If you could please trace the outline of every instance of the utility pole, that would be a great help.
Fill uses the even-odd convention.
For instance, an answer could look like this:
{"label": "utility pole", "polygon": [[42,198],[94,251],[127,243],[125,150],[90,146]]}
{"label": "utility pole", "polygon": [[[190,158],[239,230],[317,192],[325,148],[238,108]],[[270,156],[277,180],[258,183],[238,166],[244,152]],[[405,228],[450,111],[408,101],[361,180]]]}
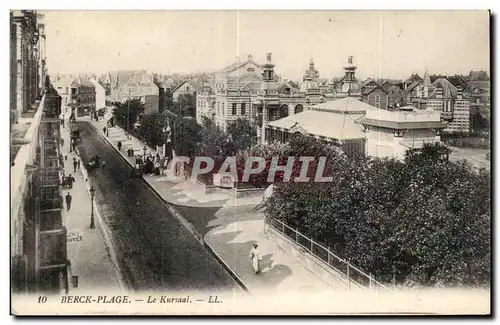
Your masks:
{"label": "utility pole", "polygon": [[128,90],[127,111],[127,129],[126,127],[127,133],[127,139],[130,139],[129,131],[130,119],[130,89]]}

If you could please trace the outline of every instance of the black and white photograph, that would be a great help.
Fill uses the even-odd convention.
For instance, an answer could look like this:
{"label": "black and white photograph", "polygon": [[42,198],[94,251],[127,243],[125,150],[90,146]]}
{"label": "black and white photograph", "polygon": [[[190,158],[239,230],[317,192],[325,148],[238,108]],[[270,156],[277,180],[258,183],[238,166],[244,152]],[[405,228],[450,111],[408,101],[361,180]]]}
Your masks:
{"label": "black and white photograph", "polygon": [[11,9],[10,14],[10,315],[166,315],[491,315],[492,268],[491,89],[491,13],[487,10],[120,10],[51,10]]}

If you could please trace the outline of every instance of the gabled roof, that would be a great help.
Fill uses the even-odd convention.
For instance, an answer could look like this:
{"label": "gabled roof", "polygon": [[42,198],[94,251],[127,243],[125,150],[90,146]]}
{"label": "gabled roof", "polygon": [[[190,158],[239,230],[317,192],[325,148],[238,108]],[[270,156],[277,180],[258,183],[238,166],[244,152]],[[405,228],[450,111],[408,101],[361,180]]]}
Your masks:
{"label": "gabled roof", "polygon": [[437,78],[432,85],[433,86],[435,87],[434,91],[429,95],[429,98],[436,98],[436,94],[439,86],[440,87],[441,87],[443,91],[442,92],[442,96],[445,98],[453,98],[457,96],[457,88],[450,83],[447,79],[443,78]]}
{"label": "gabled roof", "polygon": [[387,84],[390,85],[394,85],[396,86],[403,83],[403,81],[399,79],[386,79],[382,78],[377,80],[378,83],[383,86]]}
{"label": "gabled roof", "polygon": [[202,85],[198,82],[194,80],[189,80],[182,82],[174,89],[171,91],[174,92],[176,91],[185,84],[187,83],[197,92],[201,91],[202,89]]}
{"label": "gabled roof", "polygon": [[486,71],[480,70],[482,71],[470,71],[469,75],[467,76],[467,80],[470,81],[474,81],[478,80],[485,81],[489,81],[490,79]]}
{"label": "gabled roof", "polygon": [[376,86],[372,88],[370,88],[363,92],[363,95],[368,95],[378,89],[382,91],[386,94],[388,94],[388,92],[385,88],[381,86],[377,83],[376,82]]}
{"label": "gabled roof", "polygon": [[377,81],[371,78],[369,78],[361,82],[361,87],[365,87],[373,83],[376,85],[379,85]]}
{"label": "gabled roof", "polygon": [[419,85],[423,83],[423,81],[421,78],[420,80],[414,81],[411,85],[407,87],[406,91],[408,92],[412,90],[418,86]]}
{"label": "gabled roof", "polygon": [[416,81],[423,81],[423,79],[417,74],[413,74],[403,83],[407,84],[405,83],[414,83]]}
{"label": "gabled roof", "polygon": [[226,67],[219,70],[218,72],[230,72],[236,70],[241,67],[249,63],[251,63],[255,65],[260,68],[262,67],[262,66],[253,61],[253,56],[249,55],[246,61],[240,62],[235,62]]}

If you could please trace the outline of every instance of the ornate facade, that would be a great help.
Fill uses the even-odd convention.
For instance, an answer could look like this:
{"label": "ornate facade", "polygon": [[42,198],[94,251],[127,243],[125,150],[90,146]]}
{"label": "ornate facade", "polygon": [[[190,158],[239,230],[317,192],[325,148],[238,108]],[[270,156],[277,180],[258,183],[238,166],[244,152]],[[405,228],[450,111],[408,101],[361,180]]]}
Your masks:
{"label": "ornate facade", "polygon": [[249,55],[245,62],[238,61],[213,74],[211,80],[203,84],[202,89],[197,95],[197,120],[200,124],[204,116],[214,120],[223,130],[227,129],[227,125],[238,118],[248,118],[257,125],[258,135],[263,139],[263,130],[267,122],[276,120],[302,111],[315,104],[324,102],[327,98],[320,86],[318,72],[311,60],[303,78],[303,82],[299,85],[287,80],[282,80],[275,72],[271,53],[267,53],[265,64],[259,64],[255,62],[253,56]]}
{"label": "ornate facade", "polygon": [[45,42],[44,24],[42,22],[43,16],[32,10],[13,10],[10,14],[10,92],[11,121],[17,123],[19,116],[23,113],[31,109],[36,99],[41,97],[42,86],[46,75]]}

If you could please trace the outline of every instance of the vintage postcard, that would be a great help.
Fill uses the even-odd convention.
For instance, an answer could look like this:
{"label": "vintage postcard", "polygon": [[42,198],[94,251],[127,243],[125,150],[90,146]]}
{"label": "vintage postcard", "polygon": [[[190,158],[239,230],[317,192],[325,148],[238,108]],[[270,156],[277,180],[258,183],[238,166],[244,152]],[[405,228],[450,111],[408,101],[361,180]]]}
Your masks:
{"label": "vintage postcard", "polygon": [[490,11],[263,11],[239,10],[187,11],[64,11],[10,10],[10,192],[11,314],[19,315],[491,315],[491,201]]}

